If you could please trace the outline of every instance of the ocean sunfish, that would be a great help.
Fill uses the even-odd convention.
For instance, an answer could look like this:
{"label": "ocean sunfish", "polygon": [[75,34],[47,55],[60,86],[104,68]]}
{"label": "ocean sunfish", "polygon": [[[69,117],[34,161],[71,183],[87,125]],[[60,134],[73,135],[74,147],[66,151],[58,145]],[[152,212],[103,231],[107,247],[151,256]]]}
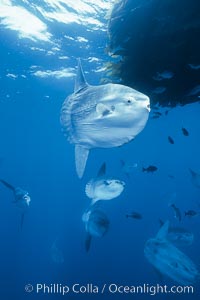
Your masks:
{"label": "ocean sunfish", "polygon": [[92,237],[103,237],[107,232],[109,228],[109,225],[110,223],[108,218],[104,212],[98,209],[89,209],[83,214],[82,219],[85,225],[86,234],[85,247],[87,252],[89,251],[91,244]]}
{"label": "ocean sunfish", "polygon": [[129,87],[119,84],[114,84],[110,83],[97,86],[92,86],[87,83],[82,68],[81,63],[79,58],[78,63],[78,69],[75,84],[74,93],[68,96],[62,106],[60,119],[62,128],[64,133],[68,138],[68,142],[75,144],[75,154],[76,170],[80,179],[83,175],[90,150],[94,148],[110,148],[120,146],[134,139],[144,128],[148,120],[150,109],[150,101],[149,97]]}
{"label": "ocean sunfish", "polygon": [[121,159],[120,162],[121,162],[121,166],[122,170],[126,175],[129,179],[130,177],[130,175],[134,170],[135,169],[139,166],[138,165],[137,163],[128,163]]}
{"label": "ocean sunfish", "polygon": [[167,221],[160,229],[156,237],[150,239],[146,242],[144,252],[145,256],[150,263],[163,275],[167,276],[176,282],[183,285],[194,284],[199,277],[199,272],[196,267],[192,260],[176,247],[166,239],[169,231],[169,222]]}
{"label": "ocean sunfish", "polygon": [[0,179],[1,184],[2,183],[13,192],[14,196],[14,200],[13,203],[15,203],[17,207],[21,210],[21,228],[22,228],[24,220],[24,216],[30,204],[31,199],[28,192],[24,190],[19,187],[14,187],[4,180]]}
{"label": "ocean sunfish", "polygon": [[119,196],[123,191],[125,186],[124,182],[118,179],[108,177],[107,178],[105,174],[106,172],[106,164],[104,163],[101,167],[98,173],[96,178],[92,179],[86,184],[85,191],[86,195],[91,199],[92,199],[92,205],[98,201],[101,200],[110,200],[115,198]]}
{"label": "ocean sunfish", "polygon": [[[180,246],[182,247],[189,246],[193,243],[194,239],[194,234],[190,231],[186,230],[185,228],[179,227],[169,226],[167,236],[166,234],[166,239],[174,245],[179,247]],[[161,227],[165,224],[161,219],[160,222]]]}

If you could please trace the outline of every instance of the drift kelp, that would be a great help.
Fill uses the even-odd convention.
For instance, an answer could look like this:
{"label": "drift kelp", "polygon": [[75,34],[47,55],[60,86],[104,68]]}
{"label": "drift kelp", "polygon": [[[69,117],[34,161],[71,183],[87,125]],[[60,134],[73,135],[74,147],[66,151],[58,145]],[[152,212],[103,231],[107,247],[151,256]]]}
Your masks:
{"label": "drift kelp", "polygon": [[76,170],[79,177],[82,178],[90,149],[95,148],[108,148],[120,146],[130,141],[143,130],[148,119],[150,108],[149,110],[150,101],[147,96],[129,87],[118,84],[109,84],[98,86],[91,86],[87,84],[82,69],[81,64],[79,59],[78,65],[78,69],[74,92],[64,101],[61,112],[61,124],[64,132],[67,136],[69,142],[75,144],[75,154]]}

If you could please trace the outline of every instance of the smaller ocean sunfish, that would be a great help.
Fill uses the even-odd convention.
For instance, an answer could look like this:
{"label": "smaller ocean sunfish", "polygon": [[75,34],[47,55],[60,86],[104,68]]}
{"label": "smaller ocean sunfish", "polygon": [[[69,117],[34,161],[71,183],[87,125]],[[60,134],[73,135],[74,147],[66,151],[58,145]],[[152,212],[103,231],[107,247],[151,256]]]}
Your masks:
{"label": "smaller ocean sunfish", "polygon": [[96,178],[90,180],[86,185],[85,192],[88,197],[92,199],[92,205],[96,202],[100,200],[110,200],[115,198],[119,196],[123,191],[125,186],[124,182],[118,179],[116,179],[110,178],[105,176],[106,170],[106,164],[104,163],[101,167]]}
{"label": "smaller ocean sunfish", "polygon": [[82,221],[84,222],[85,226],[86,234],[87,232],[85,243],[85,247],[87,252],[89,251],[91,244],[92,237],[103,237],[107,232],[109,228],[109,224],[110,224],[109,220],[104,212],[100,210],[94,209],[88,209],[90,210],[86,210],[82,217]]}
{"label": "smaller ocean sunfish", "polygon": [[146,168],[143,167],[142,170],[142,172],[152,173],[157,171],[159,169],[155,166],[151,165]]}
{"label": "smaller ocean sunfish", "polygon": [[126,214],[127,219],[128,218],[132,218],[134,219],[141,220],[142,219],[142,215],[140,213],[136,212],[132,212],[128,214]]}
{"label": "smaller ocean sunfish", "polygon": [[24,220],[24,215],[28,208],[30,204],[31,199],[28,192],[18,187],[16,188],[11,185],[5,181],[1,179],[0,180],[1,184],[2,183],[8,188],[13,191],[15,199],[13,202],[13,204],[14,202],[19,209],[20,207],[21,213],[21,228],[22,228]]}

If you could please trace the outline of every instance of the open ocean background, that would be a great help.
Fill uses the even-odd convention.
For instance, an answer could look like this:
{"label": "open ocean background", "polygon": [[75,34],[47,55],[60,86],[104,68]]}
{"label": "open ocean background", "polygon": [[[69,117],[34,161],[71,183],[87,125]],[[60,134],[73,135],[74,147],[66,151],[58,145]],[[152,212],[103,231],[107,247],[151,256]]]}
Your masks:
{"label": "open ocean background", "polygon": [[[20,230],[20,213],[13,203],[13,194],[1,184],[0,189],[0,296],[1,300],[19,299],[110,299],[151,299],[151,295],[112,294],[97,295],[93,294],[48,295],[24,292],[25,284],[47,283],[60,283],[70,285],[76,283],[85,284],[90,283],[101,286],[105,283],[114,283],[125,285],[157,284],[159,280],[152,267],[144,256],[144,245],[149,238],[154,237],[159,229],[159,219],[168,220],[174,225],[179,225],[173,214],[173,210],[168,206],[172,195],[176,193],[175,203],[182,213],[190,209],[200,212],[200,189],[194,188],[188,168],[200,173],[200,104],[196,103],[171,109],[168,114],[156,119],[151,118],[152,112],[145,128],[134,141],[119,148],[107,149],[96,149],[91,151],[83,179],[79,180],[75,172],[74,153],[74,146],[68,143],[62,133],[59,119],[62,104],[66,97],[73,92],[77,61],[80,56],[87,81],[91,84],[98,85],[104,76],[105,70],[104,64],[110,60],[105,50],[108,44],[107,25],[112,1],[90,1],[84,0],[70,1],[52,0],[30,2],[22,1],[0,0],[0,7],[0,142],[0,177],[13,185],[29,191],[31,198],[30,208],[25,217],[23,231]],[[104,238],[94,238],[89,253],[84,249],[85,235],[84,225],[81,218],[90,201],[85,194],[85,184],[95,176],[104,161],[107,165],[108,175],[114,176],[126,181],[126,189],[119,198],[103,203],[102,206],[110,221],[110,229]],[[181,250],[189,256],[200,270],[200,215],[193,218],[183,218],[181,225],[194,233],[193,245]],[[65,258],[63,264],[57,264],[52,260],[51,246],[56,241]],[[120,163],[121,158],[129,164],[138,164],[128,179],[124,173]],[[200,295],[199,283],[194,286],[195,294],[173,295],[173,299],[197,299]],[[126,214],[136,210],[144,216],[142,220],[127,219]],[[142,172],[142,168],[151,165],[158,166],[158,171],[152,174]],[[164,278],[165,285],[179,285],[167,278]],[[156,295],[155,299],[169,299],[169,295]],[[189,137],[184,136],[181,127],[188,129]],[[168,142],[168,135],[175,139],[173,145]]]}

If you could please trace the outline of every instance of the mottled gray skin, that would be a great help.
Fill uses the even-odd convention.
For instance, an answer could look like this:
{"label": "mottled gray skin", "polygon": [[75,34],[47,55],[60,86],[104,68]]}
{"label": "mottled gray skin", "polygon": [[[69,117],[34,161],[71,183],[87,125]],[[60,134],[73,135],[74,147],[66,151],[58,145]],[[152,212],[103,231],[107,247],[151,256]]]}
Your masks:
{"label": "mottled gray skin", "polygon": [[178,227],[169,227],[169,229],[166,239],[167,237],[167,240],[174,244],[176,246],[189,246],[193,243],[194,239],[194,236],[192,232],[186,230],[186,229]]}
{"label": "mottled gray skin", "polygon": [[75,84],[75,92],[65,100],[62,107],[60,120],[64,132],[68,138],[68,142],[75,144],[75,156],[77,173],[79,177],[83,176],[84,171],[90,149],[97,148],[108,148],[120,146],[130,141],[135,138],[135,136],[141,132],[145,126],[148,119],[150,109],[149,108],[150,102],[147,96],[129,87],[118,84],[109,84],[98,86],[91,86],[87,84],[79,61],[77,76]]}
{"label": "mottled gray skin", "polygon": [[[108,85],[96,86],[90,86],[82,91],[71,95],[66,99],[63,105],[61,119],[62,124],[69,136],[69,141],[76,144],[79,144],[89,149],[94,148],[107,148],[119,146],[132,140],[144,127],[148,118],[149,112],[147,106],[149,103],[149,98],[146,96],[128,87],[117,84],[106,84]],[[145,116],[141,119],[141,114]]]}
{"label": "mottled gray skin", "polygon": [[178,283],[185,285],[192,284],[199,278],[199,273],[196,267],[189,257],[188,257],[176,247],[166,240],[153,239],[149,239],[146,243],[144,252],[145,256],[152,265],[162,274],[167,276],[172,279]]}
{"label": "mottled gray skin", "polygon": [[[174,245],[179,247],[180,246],[189,246],[193,243],[194,239],[194,234],[190,231],[186,230],[186,229],[181,227],[177,227],[169,226],[168,229],[168,233],[167,231],[166,236],[165,238]],[[161,219],[160,222],[161,227],[165,224]]]}

